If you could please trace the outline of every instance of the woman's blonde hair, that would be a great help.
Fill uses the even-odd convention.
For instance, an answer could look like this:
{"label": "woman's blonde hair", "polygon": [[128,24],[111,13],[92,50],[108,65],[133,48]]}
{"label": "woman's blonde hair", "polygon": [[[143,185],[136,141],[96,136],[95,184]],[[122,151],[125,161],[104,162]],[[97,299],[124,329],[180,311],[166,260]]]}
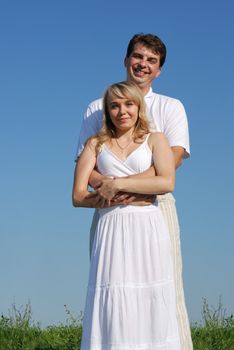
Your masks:
{"label": "woman's blonde hair", "polygon": [[101,145],[105,142],[116,136],[116,130],[115,126],[112,121],[109,112],[109,102],[115,98],[126,99],[126,98],[136,103],[139,108],[138,113],[138,117],[133,134],[134,141],[139,143],[143,142],[144,136],[149,133],[149,123],[146,115],[144,98],[142,92],[135,83],[128,81],[124,81],[122,82],[116,83],[108,87],[104,95],[103,104],[103,124],[101,129],[97,136],[97,140],[96,149],[99,150]]}

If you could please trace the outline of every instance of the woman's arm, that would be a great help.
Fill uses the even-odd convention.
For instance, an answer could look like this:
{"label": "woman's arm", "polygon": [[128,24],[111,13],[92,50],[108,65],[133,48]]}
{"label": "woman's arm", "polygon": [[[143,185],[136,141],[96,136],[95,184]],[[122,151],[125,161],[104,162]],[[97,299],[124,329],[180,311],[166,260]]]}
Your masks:
{"label": "woman's arm", "polygon": [[119,178],[112,180],[106,180],[103,184],[98,190],[99,193],[108,200],[112,199],[116,193],[120,191],[127,192],[147,194],[158,194],[170,192],[174,191],[175,175],[175,163],[173,154],[171,149],[165,136],[161,133],[155,133],[151,134],[148,141],[153,153],[154,164],[157,176],[153,176],[148,178]]}
{"label": "woman's arm", "polygon": [[92,208],[103,207],[105,204],[105,200],[97,191],[91,192],[88,191],[88,184],[89,178],[95,166],[96,161],[95,142],[94,140],[89,140],[86,145],[78,160],[76,164],[74,175],[74,181],[73,185],[72,198],[73,206],[78,207],[87,207]]}

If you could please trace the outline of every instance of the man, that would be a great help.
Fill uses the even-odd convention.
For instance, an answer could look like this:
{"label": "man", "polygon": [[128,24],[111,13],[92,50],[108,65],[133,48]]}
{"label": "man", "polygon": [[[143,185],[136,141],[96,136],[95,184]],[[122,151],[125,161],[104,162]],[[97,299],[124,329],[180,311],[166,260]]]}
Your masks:
{"label": "man", "polygon": [[[189,138],[187,120],[186,114],[183,106],[180,101],[175,99],[154,93],[151,86],[153,81],[159,76],[166,57],[166,48],[164,44],[157,36],[150,34],[136,34],[130,41],[127,50],[126,56],[124,62],[127,73],[127,79],[136,83],[143,93],[147,108],[148,114],[151,124],[156,130],[164,133],[167,137],[173,152],[175,161],[175,168],[181,165],[182,161],[189,156]],[[190,328],[185,304],[183,288],[182,273],[182,263],[180,245],[180,239],[179,226],[176,211],[174,197],[170,194],[156,196],[167,222],[170,234],[174,267],[177,304],[177,316],[181,341],[181,350],[190,350],[193,348],[191,339]],[[77,158],[82,151],[86,140],[91,136],[97,134],[102,124],[102,99],[98,99],[90,104],[84,117],[81,129],[77,153]],[[92,187],[97,187],[104,178],[94,170],[90,179],[90,183]],[[95,230],[96,221],[95,216],[91,228],[90,245],[92,249],[92,241]],[[152,168],[139,176],[152,176]],[[136,197],[130,198],[130,201],[134,199],[141,199]],[[120,200],[125,198],[123,195]]]}

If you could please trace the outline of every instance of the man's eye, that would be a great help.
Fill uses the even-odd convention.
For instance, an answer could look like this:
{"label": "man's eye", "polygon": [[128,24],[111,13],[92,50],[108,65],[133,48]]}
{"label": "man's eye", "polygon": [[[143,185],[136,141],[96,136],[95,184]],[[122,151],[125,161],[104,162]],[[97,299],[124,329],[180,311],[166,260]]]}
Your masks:
{"label": "man's eye", "polygon": [[157,64],[157,59],[151,59],[148,61],[152,64]]}

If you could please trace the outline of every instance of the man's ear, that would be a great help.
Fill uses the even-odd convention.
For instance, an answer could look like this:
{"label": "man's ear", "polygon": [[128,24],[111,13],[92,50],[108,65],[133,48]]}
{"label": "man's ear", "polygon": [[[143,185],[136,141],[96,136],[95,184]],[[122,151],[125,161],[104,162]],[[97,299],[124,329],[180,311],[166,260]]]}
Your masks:
{"label": "man's ear", "polygon": [[160,76],[162,69],[161,67],[156,74],[155,77],[156,78]]}
{"label": "man's ear", "polygon": [[129,57],[125,57],[124,60],[124,66],[126,67],[127,66],[128,58]]}

